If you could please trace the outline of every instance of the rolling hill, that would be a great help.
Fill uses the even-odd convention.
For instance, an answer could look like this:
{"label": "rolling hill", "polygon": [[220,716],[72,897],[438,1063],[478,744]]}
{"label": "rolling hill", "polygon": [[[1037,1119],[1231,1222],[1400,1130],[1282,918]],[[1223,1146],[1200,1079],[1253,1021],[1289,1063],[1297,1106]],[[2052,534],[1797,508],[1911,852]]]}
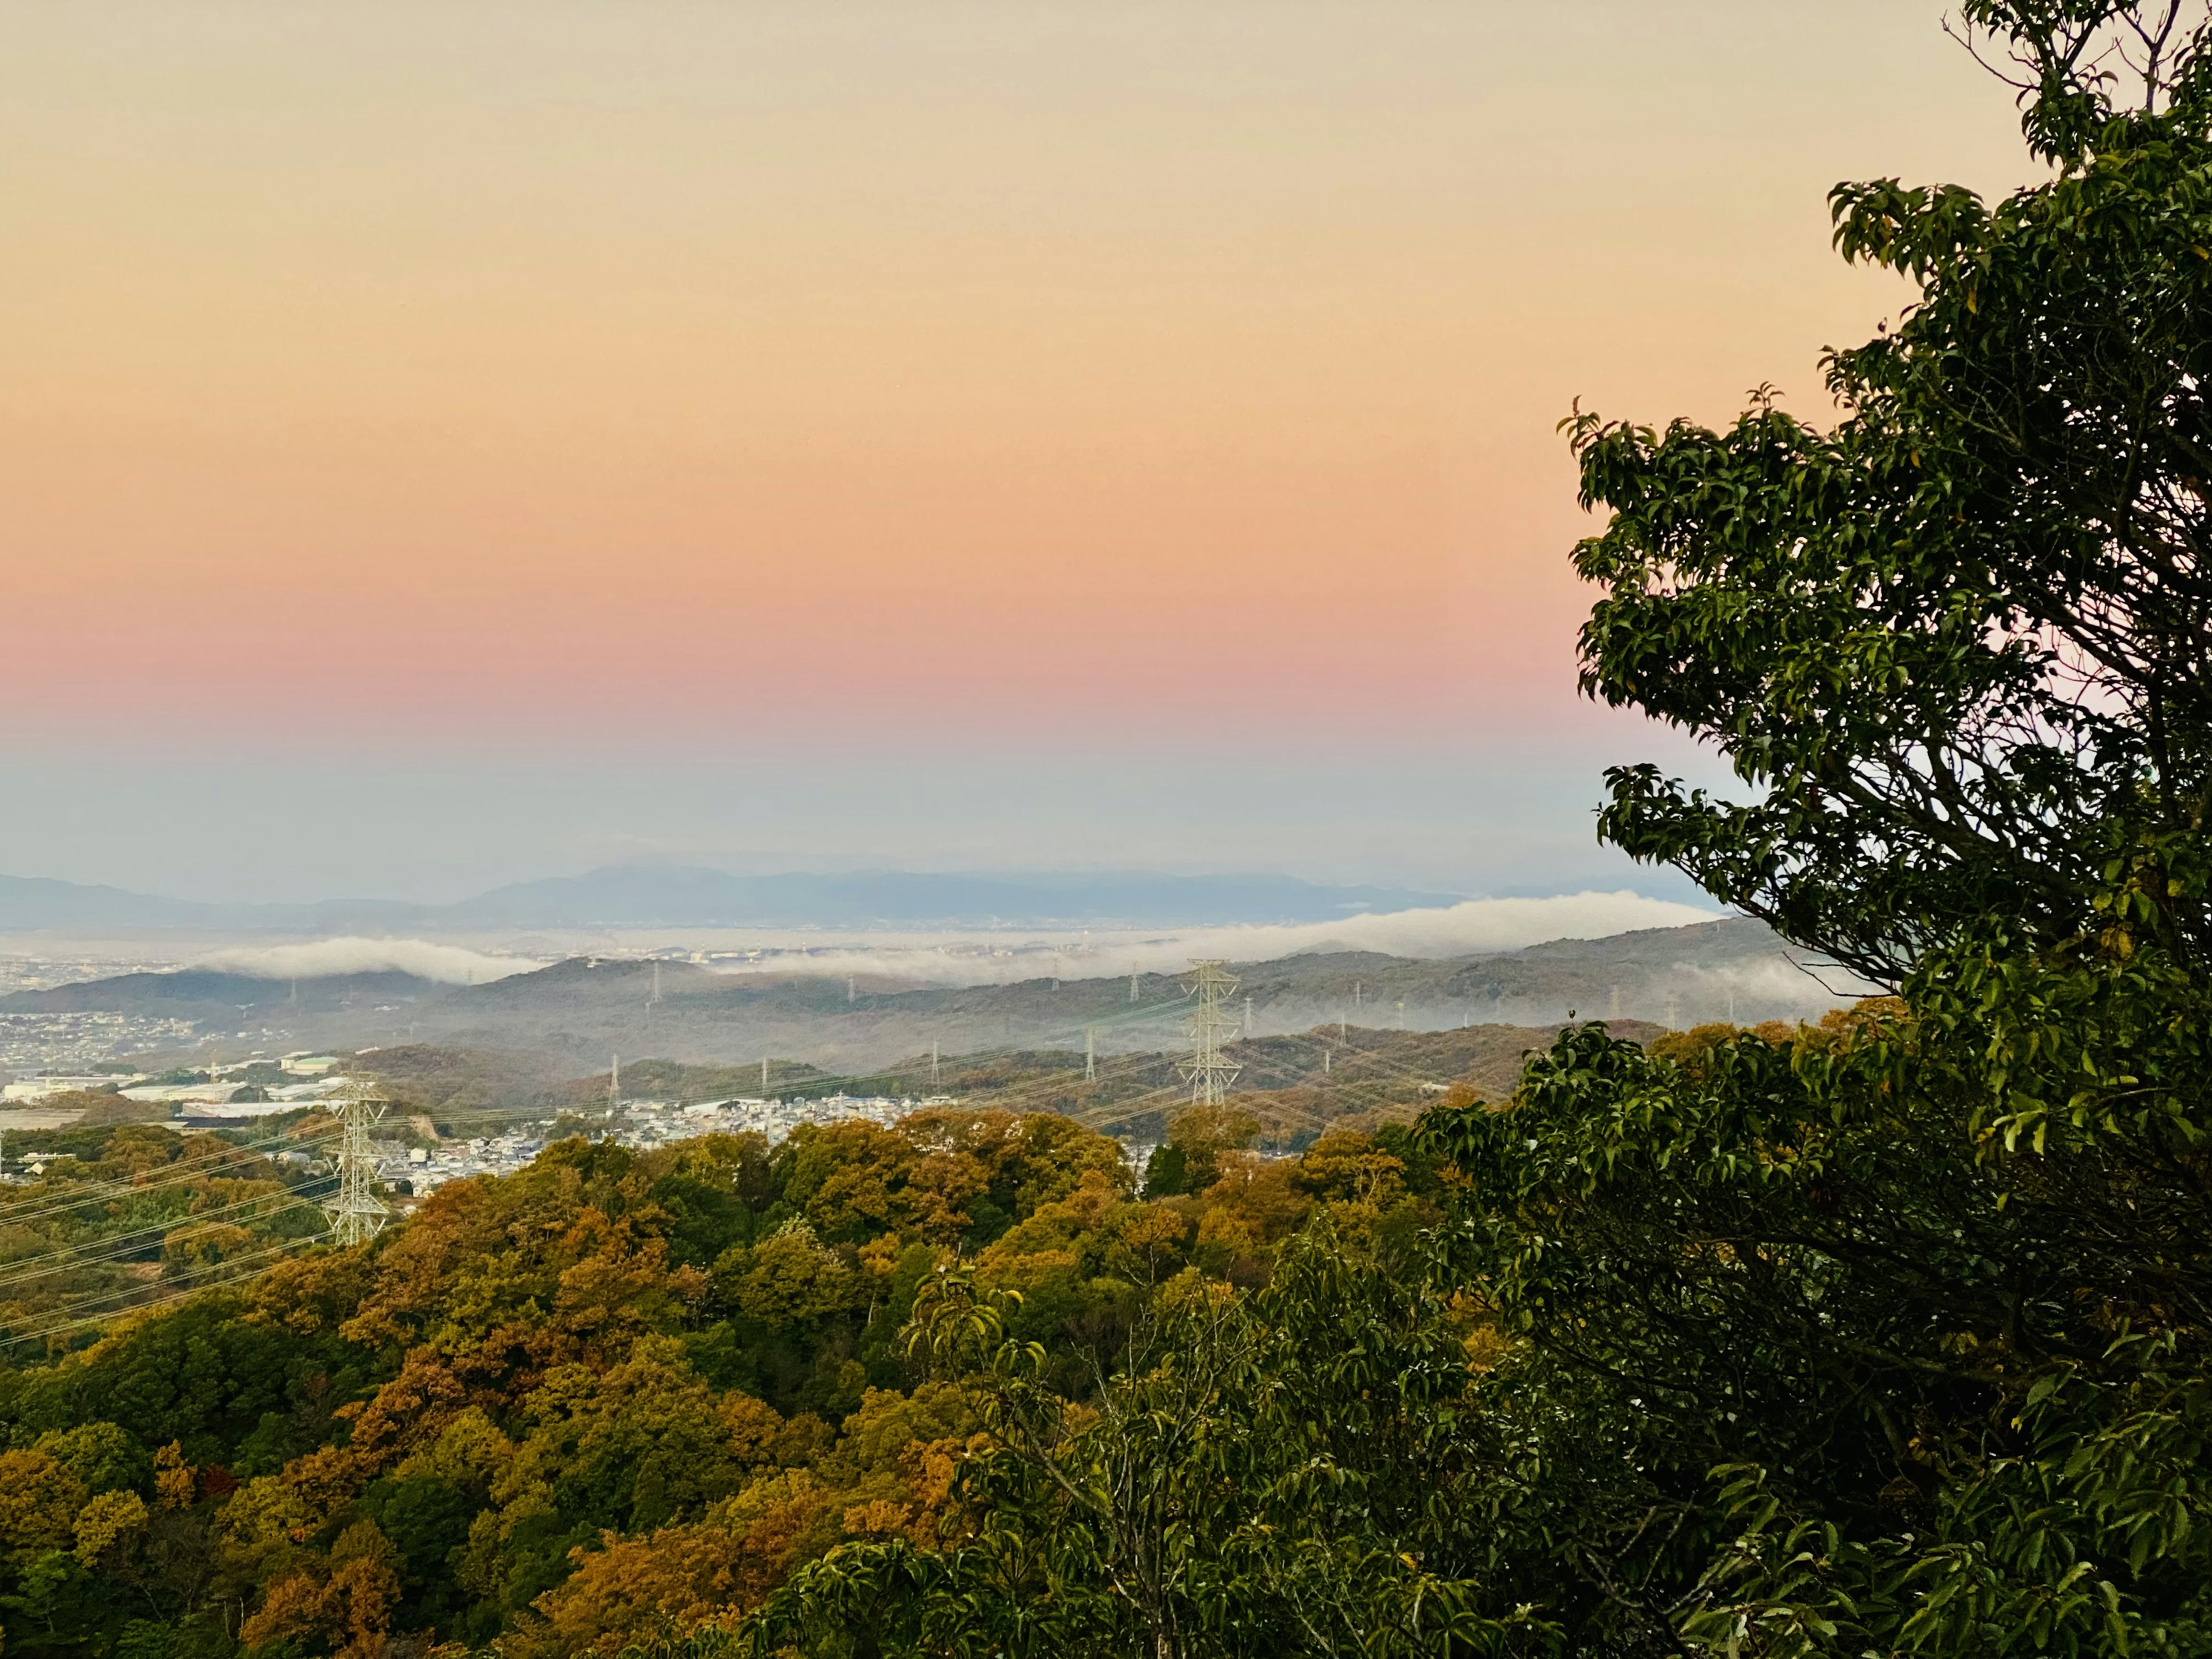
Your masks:
{"label": "rolling hill", "polygon": [[[299,981],[290,982],[207,973],[141,974],[0,998],[0,1013],[93,1010],[192,1019],[208,1035],[274,1052],[299,1048],[351,1049],[415,1042],[535,1054],[575,1074],[605,1066],[608,1054],[653,1055],[684,1063],[744,1065],[767,1056],[860,1073],[919,1054],[1046,1048],[1080,1051],[1087,1032],[1100,1054],[1168,1051],[1178,1043],[1188,1002],[1176,975],[1049,979],[951,988],[821,975],[722,973],[685,963],[580,957],[488,983],[452,987],[392,973]],[[1327,1024],[1431,1032],[1482,1024],[1554,1027],[1571,1013],[1685,1024],[1733,1016],[1745,1022],[1814,1014],[1850,998],[1809,976],[1761,924],[1727,921],[1433,962],[1352,951],[1300,955],[1239,966],[1235,1012],[1256,1036],[1301,1032]]]}

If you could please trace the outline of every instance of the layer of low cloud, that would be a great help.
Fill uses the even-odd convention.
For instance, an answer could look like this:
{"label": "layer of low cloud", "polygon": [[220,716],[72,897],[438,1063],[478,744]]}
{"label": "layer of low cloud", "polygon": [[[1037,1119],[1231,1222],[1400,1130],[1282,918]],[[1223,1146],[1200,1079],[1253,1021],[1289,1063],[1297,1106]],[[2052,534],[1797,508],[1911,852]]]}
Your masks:
{"label": "layer of low cloud", "polygon": [[300,944],[227,949],[198,959],[191,966],[270,980],[306,979],[374,972],[401,972],[444,984],[480,984],[534,969],[544,964],[526,957],[491,955],[467,948],[417,939],[340,937]]}
{"label": "layer of low cloud", "polygon": [[[946,985],[991,983],[1048,975],[1072,979],[1182,970],[1198,957],[1249,963],[1302,953],[1350,950],[1415,958],[1438,958],[1511,951],[1555,939],[1601,938],[1641,929],[1674,927],[1715,920],[1717,913],[1623,890],[1544,897],[1474,900],[1445,908],[1352,916],[1324,923],[1090,933],[965,932],[830,934],[817,931],[710,930],[714,938],[686,939],[686,929],[653,930],[650,941],[633,933],[612,954],[672,945],[757,948],[757,961],[714,964],[729,972],[858,974]],[[544,966],[544,956],[500,954],[426,939],[343,937],[302,943],[230,947],[203,957],[191,965],[276,981],[395,970],[447,985],[479,984]]]}
{"label": "layer of low cloud", "polygon": [[1179,971],[1200,957],[1248,963],[1323,951],[1366,951],[1413,958],[1441,958],[1513,951],[1554,939],[1601,938],[1644,929],[1675,927],[1717,920],[1720,913],[1622,890],[1543,897],[1473,900],[1449,907],[1352,916],[1323,923],[1205,927],[1087,933],[842,934],[770,933],[724,934],[720,946],[749,945],[763,952],[756,962],[716,963],[726,971],[744,973],[854,973],[949,985],[998,982],[1035,977],[1091,978],[1130,973]]}
{"label": "layer of low cloud", "polygon": [[1206,945],[1205,954],[1250,961],[1328,949],[1364,951],[1409,957],[1437,958],[1516,950],[1552,940],[1595,939],[1638,930],[1674,927],[1717,920],[1718,912],[1621,890],[1544,897],[1474,900],[1447,908],[1355,916],[1339,922],[1275,927],[1242,927],[1206,930],[1185,937]]}

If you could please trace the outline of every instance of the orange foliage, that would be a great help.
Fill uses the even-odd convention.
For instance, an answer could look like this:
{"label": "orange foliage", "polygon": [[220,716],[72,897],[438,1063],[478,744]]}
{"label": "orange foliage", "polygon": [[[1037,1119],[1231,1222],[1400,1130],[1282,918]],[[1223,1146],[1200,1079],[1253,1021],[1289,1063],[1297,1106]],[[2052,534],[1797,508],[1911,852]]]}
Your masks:
{"label": "orange foliage", "polygon": [[[562,1142],[519,1176],[448,1182],[372,1244],[290,1260],[233,1297],[258,1346],[292,1368],[272,1376],[293,1416],[266,1418],[257,1457],[312,1448],[239,1486],[222,1469],[240,1453],[202,1425],[135,1463],[137,1491],[89,1498],[84,1479],[45,1449],[0,1451],[0,1549],[21,1565],[64,1551],[95,1575],[139,1571],[155,1540],[201,1529],[217,1603],[247,1607],[241,1642],[356,1659],[385,1655],[408,1583],[437,1578],[512,1659],[567,1659],[738,1616],[842,1538],[902,1540],[924,1549],[974,1533],[960,1479],[965,1458],[985,1444],[973,1399],[957,1384],[870,1387],[897,1374],[896,1322],[921,1271],[969,1249],[986,1280],[1024,1287],[1072,1331],[1110,1330],[1150,1297],[1234,1294],[1187,1264],[1249,1283],[1316,1201],[1370,1211],[1403,1198],[1405,1164],[1358,1134],[1331,1133],[1299,1161],[1244,1152],[1251,1121],[1237,1109],[1178,1116],[1214,1174],[1202,1194],[1139,1203],[1117,1146],[1066,1118],[945,1109],[916,1114],[890,1130],[860,1119],[796,1133],[774,1154],[712,1140],[643,1155]],[[414,1550],[426,1513],[458,1541],[403,1560],[370,1514]],[[222,1241],[180,1229],[179,1252]]]}
{"label": "orange foliage", "polygon": [[533,1604],[543,1622],[531,1624],[508,1648],[517,1659],[564,1659],[581,1654],[611,1656],[641,1638],[665,1630],[682,1632],[752,1610],[786,1577],[811,1532],[822,1533],[835,1505],[835,1494],[801,1471],[764,1478],[697,1524],[665,1527],[642,1536],[603,1534],[599,1549],[572,1551],[575,1571]]}
{"label": "orange foliage", "polygon": [[179,1443],[173,1441],[158,1450],[155,1455],[155,1485],[159,1506],[164,1509],[181,1509],[190,1506],[196,1494],[195,1472],[185,1463]]}
{"label": "orange foliage", "polygon": [[361,1521],[343,1530],[326,1561],[293,1573],[270,1586],[259,1608],[240,1626],[240,1643],[254,1648],[287,1640],[306,1639],[328,1645],[337,1659],[383,1659],[392,1613],[401,1592],[397,1553],[372,1522]]}

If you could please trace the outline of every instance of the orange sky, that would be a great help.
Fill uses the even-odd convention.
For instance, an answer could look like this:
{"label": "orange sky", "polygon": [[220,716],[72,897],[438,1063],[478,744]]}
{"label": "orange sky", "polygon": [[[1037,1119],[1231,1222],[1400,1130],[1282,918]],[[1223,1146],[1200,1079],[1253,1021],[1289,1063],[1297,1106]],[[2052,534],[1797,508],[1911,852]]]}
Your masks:
{"label": "orange sky", "polygon": [[1892,171],[1999,184],[2021,167],[2005,97],[1941,37],[1929,4],[1455,4],[536,3],[125,5],[19,9],[5,67],[0,469],[18,741],[58,731],[212,729],[277,698],[291,720],[400,733],[427,720],[530,732],[647,714],[684,726],[957,719],[974,727],[1143,732],[1203,707],[1237,731],[1402,712],[1412,721],[1570,720],[1571,481],[1552,426],[1577,394],[1610,413],[1721,416],[1759,379],[1810,392],[1820,345],[1865,334],[1897,292],[1827,253],[1822,194],[1837,177]]}
{"label": "orange sky", "polygon": [[1864,337],[1904,295],[1829,252],[1825,193],[1836,179],[1892,173],[2002,189],[2026,175],[2009,98],[1942,35],[1934,0],[1596,0],[1574,8],[1461,0],[324,0],[15,7],[0,66],[0,572],[6,577],[0,780],[37,808],[0,815],[0,869],[216,896],[439,895],[638,854],[784,868],[840,863],[1256,867],[1482,891],[1682,884],[1595,848],[1589,817],[1609,761],[1698,762],[1681,744],[1575,699],[1572,473],[1553,427],[1576,398],[1615,416],[1727,418],[1761,380],[1817,416],[1819,349]]}

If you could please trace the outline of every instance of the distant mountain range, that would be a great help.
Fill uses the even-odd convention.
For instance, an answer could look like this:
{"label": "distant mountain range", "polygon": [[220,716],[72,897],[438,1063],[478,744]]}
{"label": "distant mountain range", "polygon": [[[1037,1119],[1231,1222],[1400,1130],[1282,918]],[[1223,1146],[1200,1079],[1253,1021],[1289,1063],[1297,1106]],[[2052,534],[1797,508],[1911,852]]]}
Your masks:
{"label": "distant mountain range", "polygon": [[[693,1063],[756,1064],[765,1056],[850,1071],[918,1054],[1085,1046],[1086,1034],[1101,1053],[1172,1048],[1181,1039],[1189,1000],[1178,975],[1147,973],[945,988],[841,974],[727,974],[684,962],[584,957],[482,984],[455,987],[394,971],[279,981],[203,969],[137,974],[0,997],[0,1016],[102,1012],[189,1020],[204,1037],[263,1052],[428,1043],[538,1055],[580,1074],[612,1053]],[[1237,965],[1239,1027],[1258,1036],[1307,1031],[1325,1024],[1431,1031],[1470,1024],[1553,1025],[1571,1014],[1685,1024],[1732,1017],[1742,1021],[1811,1016],[1850,999],[1809,977],[1764,924],[1731,920],[1455,959],[1418,960],[1367,952],[1329,951]]]}
{"label": "distant mountain range", "polygon": [[991,926],[1192,926],[1319,922],[1353,915],[1450,906],[1462,896],[1370,886],[1327,886],[1275,874],[1176,876],[1140,872],[860,873],[740,876],[707,868],[641,865],[607,866],[578,876],[511,884],[448,905],[382,901],[337,901],[303,905],[198,902],[46,878],[0,877],[0,932],[222,930],[311,933],[653,926],[866,928]]}

